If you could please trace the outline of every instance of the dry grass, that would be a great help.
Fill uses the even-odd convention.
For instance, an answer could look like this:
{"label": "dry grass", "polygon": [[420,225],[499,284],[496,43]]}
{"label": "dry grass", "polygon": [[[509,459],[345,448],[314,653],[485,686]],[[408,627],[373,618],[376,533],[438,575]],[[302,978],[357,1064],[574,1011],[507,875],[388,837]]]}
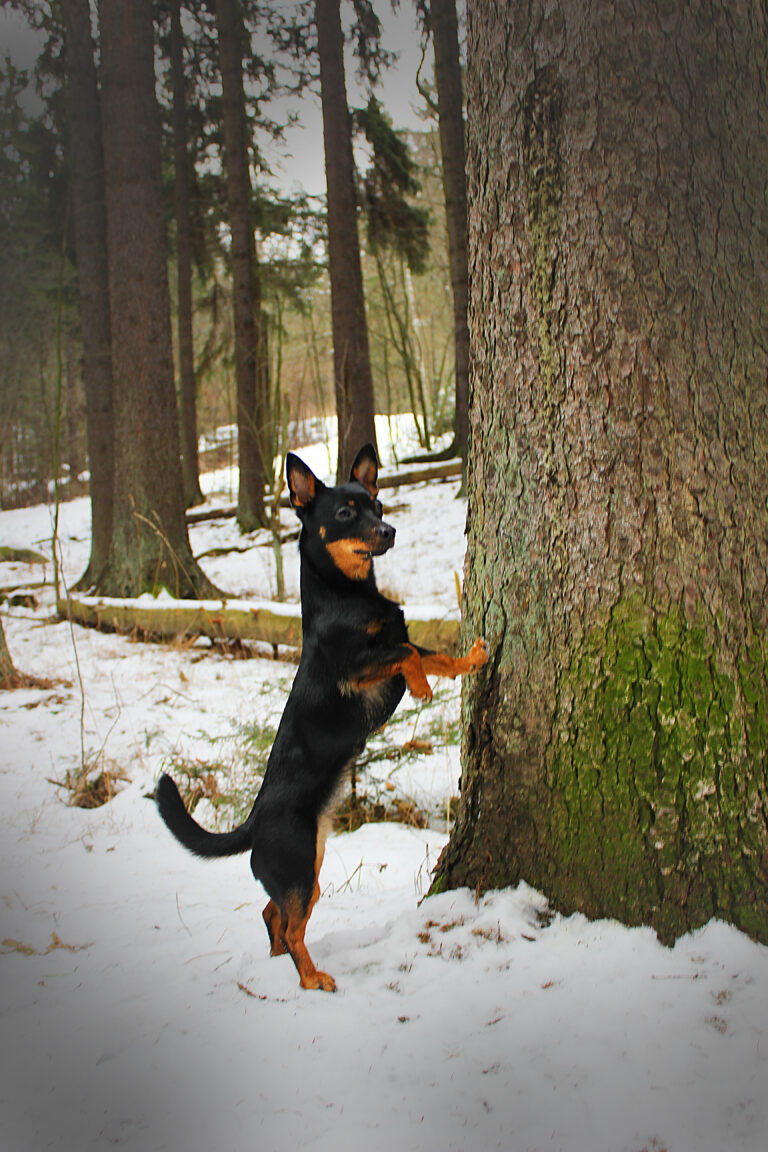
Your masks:
{"label": "dry grass", "polygon": [[103,764],[96,775],[98,764],[87,764],[76,772],[67,772],[64,781],[49,780],[56,786],[63,788],[69,792],[67,803],[72,806],[88,809],[98,808],[111,801],[119,791],[122,784],[130,782],[130,778],[117,766]]}
{"label": "dry grass", "polygon": [[366,823],[377,822],[392,822],[404,824],[419,828],[427,828],[428,820],[427,814],[412,801],[398,796],[386,801],[379,797],[371,797],[364,793],[349,793],[335,811],[333,821],[334,831],[352,832]]}
{"label": "dry grass", "polygon": [[207,800],[216,806],[223,798],[216,772],[226,772],[229,767],[222,764],[212,764],[201,760],[189,761],[176,761],[174,765],[166,768],[174,777],[187,810],[192,813],[200,800]]}
{"label": "dry grass", "polygon": [[49,690],[61,686],[71,687],[70,682],[55,678],[42,678],[15,671],[11,674],[0,680],[0,690],[34,689]]}

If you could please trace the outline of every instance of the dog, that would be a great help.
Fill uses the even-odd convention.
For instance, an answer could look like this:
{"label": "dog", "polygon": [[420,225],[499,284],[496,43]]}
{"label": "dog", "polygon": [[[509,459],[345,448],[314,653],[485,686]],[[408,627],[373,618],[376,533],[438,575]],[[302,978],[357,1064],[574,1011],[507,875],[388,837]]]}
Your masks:
{"label": "dog", "polygon": [[304,942],[307,923],[321,892],[318,880],[335,800],[349,768],[362,752],[369,736],[390,718],[407,689],[418,699],[431,699],[427,675],[450,677],[475,672],[488,662],[486,641],[477,639],[464,659],[426,650],[410,643],[402,609],[377,591],[372,560],[394,546],[395,529],[383,522],[377,487],[378,463],[374,447],[368,443],[357,454],[348,483],[333,487],[324,485],[294,453],[287,453],[286,470],[291,503],[302,524],[299,543],[303,642],[300,661],[253,808],[244,823],[226,834],[206,831],[190,816],[172,779],[163,773],[155,793],[160,814],[173,835],[192,853],[207,858],[251,852],[251,870],[270,898],[263,912],[273,956],[290,953],[303,988],[336,991],[335,979],[315,967]]}

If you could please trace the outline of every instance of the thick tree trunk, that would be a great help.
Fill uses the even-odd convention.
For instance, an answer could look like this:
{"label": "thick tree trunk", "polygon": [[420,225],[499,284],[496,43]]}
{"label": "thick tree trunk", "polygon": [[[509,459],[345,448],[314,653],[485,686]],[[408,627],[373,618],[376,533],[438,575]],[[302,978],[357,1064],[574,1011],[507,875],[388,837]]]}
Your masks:
{"label": "thick tree trunk", "polygon": [[768,35],[765,6],[656,3],[489,3],[470,9],[468,95],[472,377],[466,634],[485,634],[493,647],[489,670],[467,686],[461,812],[435,883],[486,888],[525,879],[543,890],[559,908],[653,925],[666,941],[718,914],[768,942],[768,680],[766,675],[768,596],[768,290],[768,99],[765,82]]}
{"label": "thick tree trunk", "polygon": [[108,561],[96,584],[100,594],[129,597],[164,586],[177,596],[209,594],[212,586],[194,561],[189,547],[184,512],[172,355],[167,266],[167,248],[161,189],[160,125],[155,96],[154,48],[151,0],[99,0],[102,94],[103,147],[105,160],[115,426],[115,490],[113,523]]}
{"label": "thick tree trunk", "polygon": [[78,586],[85,587],[97,580],[107,561],[112,523],[114,467],[113,462],[113,413],[110,314],[101,120],[88,0],[62,0],[61,11],[64,27],[66,70],[67,144],[71,177],[72,217],[78,277],[83,355],[83,379],[85,392],[92,524],[90,560]]}
{"label": "thick tree trunk", "polygon": [[174,184],[176,231],[177,301],[177,339],[180,383],[179,398],[183,492],[186,508],[203,502],[199,479],[198,447],[192,306],[192,249],[190,207],[190,179],[187,143],[186,89],[184,65],[184,42],[182,29],[180,0],[172,0],[170,7],[170,60],[173,100]]}
{"label": "thick tree trunk", "polygon": [[338,444],[337,476],[340,481],[348,478],[350,468],[360,447],[367,442],[375,443],[375,406],[360,254],[351,127],[346,90],[339,0],[315,0],[320,68],[327,195],[327,209],[335,388],[339,439]]}
{"label": "thick tree trunk", "polygon": [[467,451],[469,368],[467,218],[463,101],[456,7],[455,0],[430,0],[430,26],[433,38],[443,182],[453,303],[455,355],[455,453],[465,459]]}
{"label": "thick tree trunk", "polygon": [[251,186],[249,164],[249,145],[242,71],[244,33],[238,0],[215,0],[222,88],[222,110],[228,213],[231,237],[230,255],[233,281],[239,467],[238,522],[243,532],[267,525],[268,519],[264,506],[266,471],[261,445],[267,433],[268,388],[266,372],[267,359],[251,208]]}

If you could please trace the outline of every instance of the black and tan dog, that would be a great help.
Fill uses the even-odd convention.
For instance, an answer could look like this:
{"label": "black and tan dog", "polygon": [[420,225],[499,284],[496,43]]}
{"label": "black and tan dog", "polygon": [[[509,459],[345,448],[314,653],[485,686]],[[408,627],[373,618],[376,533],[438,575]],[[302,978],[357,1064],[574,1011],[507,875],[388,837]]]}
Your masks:
{"label": "black and tan dog", "polygon": [[476,671],[488,661],[486,642],[476,639],[468,656],[460,660],[410,644],[402,610],[376,590],[372,559],[394,546],[395,529],[382,522],[382,509],[377,497],[377,459],[372,445],[367,445],[358,453],[348,484],[326,487],[296,455],[287,454],[287,474],[291,502],[303,524],[300,539],[303,646],[298,669],[276,736],[260,791],[246,822],[229,833],[210,833],[190,817],[171,777],[163,774],[157,787],[158,808],[169,829],[188,850],[202,857],[221,857],[250,851],[252,872],[270,897],[263,914],[274,955],[290,952],[303,987],[335,991],[334,978],[315,968],[304,943],[305,928],[320,892],[318,880],[334,800],[346,772],[372,733],[389,719],[407,689],[418,699],[432,697],[426,674],[451,677]]}

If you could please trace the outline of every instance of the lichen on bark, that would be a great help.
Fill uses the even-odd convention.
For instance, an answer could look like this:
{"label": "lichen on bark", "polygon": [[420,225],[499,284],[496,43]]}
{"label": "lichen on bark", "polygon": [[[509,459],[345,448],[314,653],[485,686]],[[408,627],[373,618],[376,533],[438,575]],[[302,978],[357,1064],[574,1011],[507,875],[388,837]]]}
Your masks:
{"label": "lichen on bark", "polygon": [[768,695],[764,642],[755,634],[728,668],[723,667],[716,620],[688,623],[682,611],[652,612],[638,594],[616,604],[604,626],[592,630],[561,672],[558,683],[549,784],[552,797],[548,834],[560,863],[548,880],[555,901],[638,923],[650,920],[662,939],[670,941],[691,925],[704,923],[721,908],[729,906],[734,923],[767,940],[768,926],[758,895],[766,880],[765,828],[768,822],[768,795],[765,760]]}

